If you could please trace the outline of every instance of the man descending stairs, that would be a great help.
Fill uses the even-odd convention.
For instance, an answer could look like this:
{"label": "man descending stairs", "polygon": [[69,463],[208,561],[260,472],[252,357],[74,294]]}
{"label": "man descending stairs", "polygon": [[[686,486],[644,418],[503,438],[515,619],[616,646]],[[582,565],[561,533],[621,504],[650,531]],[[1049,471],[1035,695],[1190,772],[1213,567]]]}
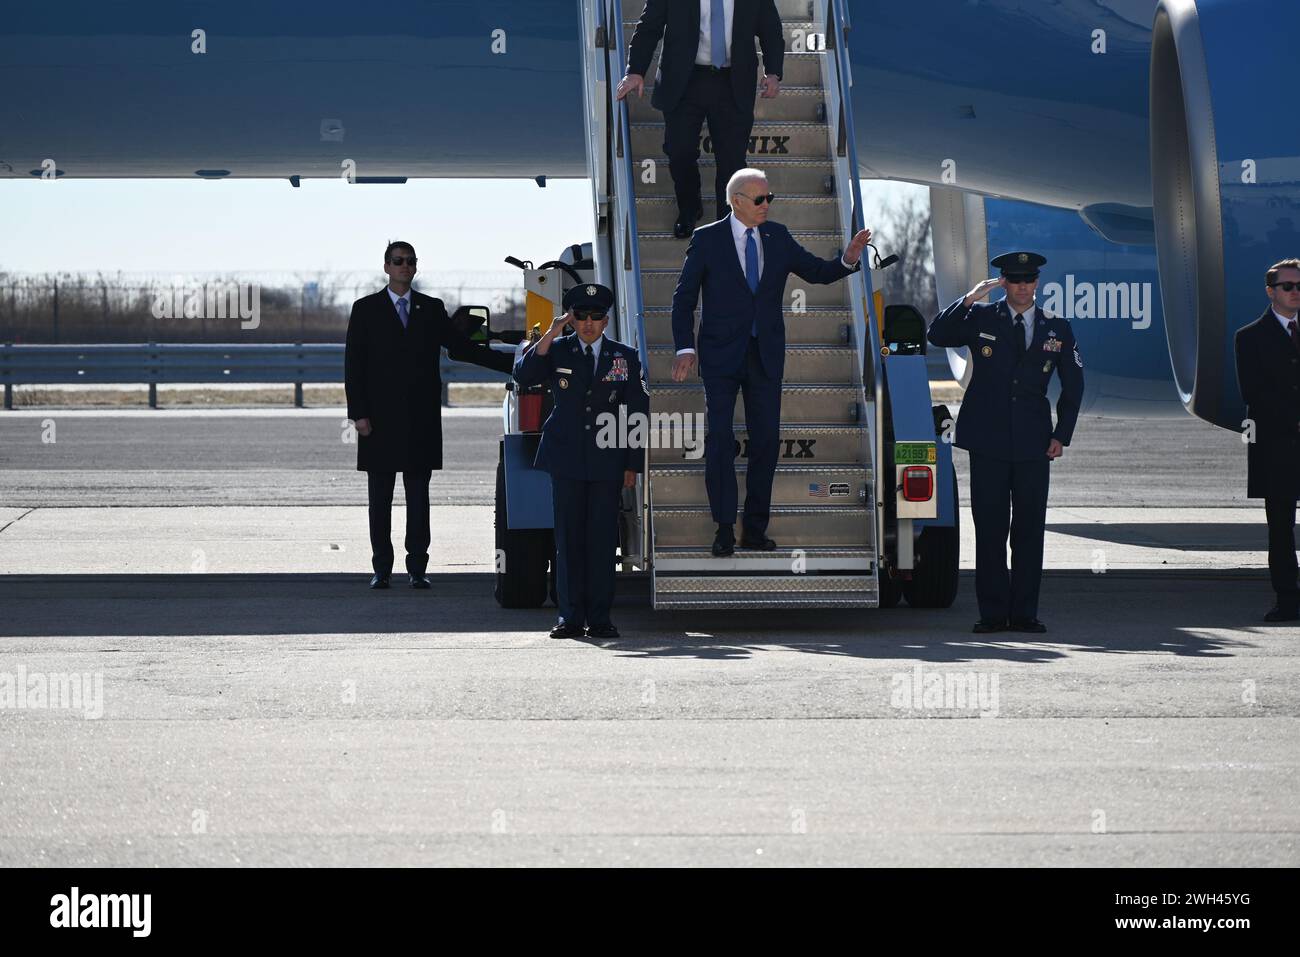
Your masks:
{"label": "man descending stairs", "polygon": [[[724,558],[712,554],[715,530],[706,489],[702,442],[650,449],[648,502],[651,510],[655,607],[869,607],[877,605],[875,504],[873,490],[871,423],[874,397],[864,394],[846,282],[818,286],[791,275],[782,299],[786,342],[779,431],[767,534],[779,544],[776,551],[739,549]],[[765,172],[780,211],[774,213],[796,242],[822,259],[848,257],[846,224],[840,222],[836,192],[849,186],[838,183],[825,111],[823,53],[801,50],[814,30],[806,0],[778,0],[786,46],[780,96],[758,100],[747,162]],[[684,416],[687,423],[702,423],[705,410],[703,382],[694,374],[674,383],[672,372],[676,357],[671,319],[671,302],[682,268],[687,242],[672,235],[677,206],[663,153],[663,119],[646,98],[631,97],[633,169],[638,170],[636,203],[649,361],[652,413]],[[738,462],[746,461],[749,441],[743,405],[738,403],[734,424]],[[701,139],[701,179],[707,183],[713,177],[711,143],[707,130]],[[629,35],[642,0],[624,0],[625,36]],[[745,474],[738,468],[741,500],[745,494]]]}

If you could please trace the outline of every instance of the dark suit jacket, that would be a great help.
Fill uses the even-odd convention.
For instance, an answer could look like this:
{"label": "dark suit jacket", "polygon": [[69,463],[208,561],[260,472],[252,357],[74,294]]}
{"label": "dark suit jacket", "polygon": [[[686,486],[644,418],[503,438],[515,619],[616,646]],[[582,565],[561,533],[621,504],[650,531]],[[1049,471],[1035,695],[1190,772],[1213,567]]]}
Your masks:
{"label": "dark suit jacket", "polygon": [[[760,355],[767,375],[779,379],[784,373],[785,333],[782,309],[787,278],[791,272],[814,284],[830,284],[861,268],[860,261],[850,270],[838,260],[822,260],[797,243],[785,226],[769,221],[757,227],[763,243],[763,268],[756,293],[750,291],[736,248],[729,216],[695,230],[688,246],[684,265],[672,301],[672,324],[675,349],[695,348],[702,377],[742,374],[754,322],[757,318]],[[698,338],[694,329],[694,312],[702,291],[703,300]]]}
{"label": "dark suit jacket", "polygon": [[1270,308],[1260,318],[1238,330],[1235,337],[1236,365],[1239,387],[1247,408],[1247,416],[1255,425],[1254,442],[1248,445],[1248,498],[1283,497],[1297,498],[1300,491],[1300,359],[1289,337]]}
{"label": "dark suit jacket", "polygon": [[[538,353],[535,346],[529,346],[514,364],[514,376],[521,386],[549,384],[554,401],[552,412],[545,423],[535,465],[557,477],[585,480],[622,480],[624,470],[644,471],[644,447],[648,439],[648,423],[641,427],[640,445],[634,449],[625,439],[635,438],[635,414],[648,415],[648,393],[641,376],[641,368],[636,349],[604,336],[593,379],[588,379],[581,341],[575,333],[556,338],[545,356]],[[628,422],[626,434],[619,433],[619,422]],[[620,406],[627,406],[627,412],[620,416]],[[610,429],[601,440],[602,429]]]}
{"label": "dark suit jacket", "polygon": [[[675,108],[685,91],[694,65],[700,37],[699,0],[647,0],[629,45],[627,72],[644,76],[651,62],[656,45],[663,39],[663,49],[653,86],[652,106],[666,113]],[[757,81],[758,60],[753,40],[758,37],[762,47],[765,73],[780,76],[783,68],[784,40],[781,21],[774,0],[735,0],[730,54],[732,87],[737,106],[745,114],[753,116]]]}
{"label": "dark suit jacket", "polygon": [[[962,399],[954,442],[958,447],[1006,461],[1026,461],[1043,458],[1053,437],[1068,447],[1076,425],[1084,389],[1083,364],[1071,326],[1064,318],[1051,316],[1036,306],[1032,342],[1018,362],[1015,357],[1015,335],[1019,335],[1005,299],[992,303],[977,303],[967,310],[960,299],[943,311],[930,326],[928,340],[938,347],[969,347],[974,365],[970,382]],[[1054,373],[1060,377],[1061,391],[1056,407],[1057,421],[1054,429],[1046,391]]]}
{"label": "dark suit jacket", "polygon": [[509,373],[512,357],[472,341],[452,325],[441,300],[411,290],[408,327],[404,329],[386,288],[354,302],[347,330],[345,356],[345,389],[350,420],[369,419],[373,430],[369,437],[358,436],[358,471],[381,471],[434,470],[442,468],[440,360],[444,346],[452,358]]}

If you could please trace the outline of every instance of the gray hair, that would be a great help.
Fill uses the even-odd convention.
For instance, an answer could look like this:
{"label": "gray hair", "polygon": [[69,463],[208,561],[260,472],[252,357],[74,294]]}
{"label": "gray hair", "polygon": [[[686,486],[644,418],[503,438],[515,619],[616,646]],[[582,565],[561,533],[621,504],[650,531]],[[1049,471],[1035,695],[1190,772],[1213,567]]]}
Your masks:
{"label": "gray hair", "polygon": [[742,191],[742,187],[747,183],[767,180],[766,174],[762,171],[754,168],[743,168],[732,174],[727,183],[726,192],[728,200],[736,194]]}

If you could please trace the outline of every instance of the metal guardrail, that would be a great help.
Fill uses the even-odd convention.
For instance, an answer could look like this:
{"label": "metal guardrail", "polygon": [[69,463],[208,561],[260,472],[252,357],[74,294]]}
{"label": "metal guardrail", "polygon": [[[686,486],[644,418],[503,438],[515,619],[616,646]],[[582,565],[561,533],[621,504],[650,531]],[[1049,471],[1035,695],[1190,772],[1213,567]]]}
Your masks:
{"label": "metal guardrail", "polygon": [[[172,343],[80,345],[33,345],[0,343],[0,381],[4,386],[4,409],[13,409],[13,385],[126,384],[148,384],[150,408],[157,408],[157,384],[263,383],[295,385],[295,406],[303,407],[303,383],[343,383],[344,345],[333,343],[305,344],[206,344]],[[507,374],[448,359],[444,353],[440,361],[443,405],[448,404],[448,382],[508,382]]]}

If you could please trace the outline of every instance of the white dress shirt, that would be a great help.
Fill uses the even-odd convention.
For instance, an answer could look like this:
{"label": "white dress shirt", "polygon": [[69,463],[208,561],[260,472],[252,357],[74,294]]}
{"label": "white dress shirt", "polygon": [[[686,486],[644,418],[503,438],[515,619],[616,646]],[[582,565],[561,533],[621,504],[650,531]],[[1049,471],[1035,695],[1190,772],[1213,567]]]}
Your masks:
{"label": "white dress shirt", "polygon": [[[696,65],[712,65],[712,30],[713,26],[711,22],[712,0],[699,0],[700,14],[700,33],[695,60]],[[724,63],[716,66],[730,66],[730,53],[732,38],[734,15],[734,0],[723,0],[726,42],[725,47],[727,52]]]}

